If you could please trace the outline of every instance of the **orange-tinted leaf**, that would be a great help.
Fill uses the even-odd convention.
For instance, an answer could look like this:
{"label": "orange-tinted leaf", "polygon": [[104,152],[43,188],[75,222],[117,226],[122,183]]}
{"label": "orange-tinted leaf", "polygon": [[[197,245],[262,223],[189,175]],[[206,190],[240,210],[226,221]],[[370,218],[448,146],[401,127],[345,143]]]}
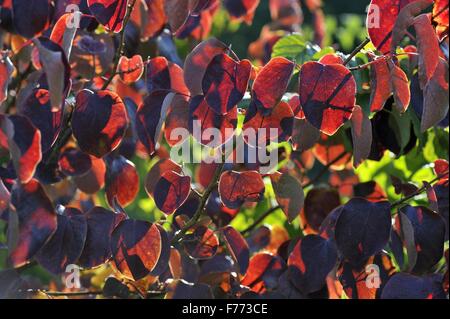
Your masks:
{"label": "orange-tinted leaf", "polygon": [[232,19],[239,20],[239,21],[244,20],[248,24],[252,23],[256,8],[258,7],[260,0],[223,0],[223,4],[225,8],[229,13]]}
{"label": "orange-tinted leaf", "polygon": [[74,176],[74,181],[78,188],[83,192],[87,194],[94,194],[100,190],[104,186],[105,182],[105,177],[106,167],[105,162],[101,159],[91,156],[90,155],[91,167],[85,174],[78,176]]}
{"label": "orange-tinted leaf", "polygon": [[92,165],[91,157],[87,154],[82,152],[74,147],[69,147],[62,152],[59,158],[58,165],[59,163],[59,168],[65,175],[70,176],[80,176],[85,174],[91,169]]}
{"label": "orange-tinted leaf", "polygon": [[119,155],[112,158],[106,158],[107,168],[105,180],[105,190],[107,199],[110,206],[113,207],[113,202],[116,198],[119,205],[125,207],[131,203],[136,197],[139,190],[139,177],[135,165],[124,157]]}
{"label": "orange-tinted leaf", "polygon": [[157,183],[163,174],[168,171],[173,171],[177,173],[181,173],[183,168],[177,164],[170,159],[162,159],[155,164],[154,164],[148,173],[146,179],[145,184],[145,188],[149,196],[153,196],[154,191]]}
{"label": "orange-tinted leaf", "polygon": [[[133,280],[138,280],[143,278],[152,272],[158,264],[161,257],[165,255],[170,255],[170,247],[166,232],[160,227],[145,221],[133,220],[123,220],[113,232],[111,238],[111,249],[115,266],[124,276]],[[168,258],[165,266],[168,267]]]}
{"label": "orange-tinted leaf", "polygon": [[382,58],[375,59],[375,55],[369,53],[369,58],[374,61],[371,65],[370,74],[370,85],[371,89],[370,104],[370,108],[371,112],[377,112],[382,110],[386,102],[392,93],[390,83],[390,71],[386,59]]}
{"label": "orange-tinted leaf", "polygon": [[27,183],[33,178],[37,167],[42,158],[41,147],[41,135],[39,130],[37,130],[27,118],[21,115],[11,115],[7,117],[3,115],[0,115],[0,127],[4,134],[7,136],[9,148],[16,173],[17,176],[20,182]]}
{"label": "orange-tinted leaf", "polygon": [[337,64],[325,65],[318,62],[307,62],[302,67],[299,75],[300,79],[299,91],[301,104],[306,118],[312,125],[328,135],[333,135],[351,116],[355,103],[356,83],[350,71],[342,65]]}
{"label": "orange-tinted leaf", "polygon": [[252,91],[252,100],[260,110],[272,110],[281,100],[288,86],[294,67],[294,63],[282,57],[277,57],[268,62],[259,72],[253,84]]}
{"label": "orange-tinted leaf", "polygon": [[[191,133],[201,144],[206,145],[212,148],[216,148],[226,143],[231,138],[232,138],[237,127],[237,107],[230,109],[226,115],[217,114],[208,104],[202,95],[200,95],[191,99],[189,107],[189,129]],[[218,128],[222,135],[218,136],[213,134]]]}
{"label": "orange-tinted leaf", "polygon": [[212,258],[216,253],[219,245],[219,241],[217,236],[214,231],[206,227],[201,225],[197,225],[194,229],[192,233],[189,233],[186,237],[186,239],[183,243],[184,248],[187,253],[191,258],[200,260]]}
{"label": "orange-tinted leaf", "polygon": [[407,109],[410,103],[411,96],[409,84],[407,76],[403,70],[391,60],[388,61],[388,66],[390,70],[391,79],[390,82],[391,89],[393,93],[396,106],[400,113],[404,113]]}
{"label": "orange-tinted leaf", "polygon": [[184,75],[183,70],[177,65],[169,61],[164,57],[156,57],[151,59],[147,65],[147,70],[146,72],[147,76],[146,83],[149,94],[151,94],[155,91],[160,90],[171,91],[185,95],[189,95],[189,91],[184,81]]}
{"label": "orange-tinted leaf", "polygon": [[119,61],[118,68],[119,75],[121,80],[127,84],[134,83],[140,79],[144,71],[144,63],[141,55],[135,55],[129,59],[125,56],[122,56]]}
{"label": "orange-tinted leaf", "polygon": [[219,192],[221,200],[226,207],[233,208],[239,208],[246,200],[258,202],[264,194],[265,188],[261,175],[255,171],[238,172],[232,171],[227,171],[221,175],[219,183]]}
{"label": "orange-tinted leaf", "polygon": [[265,112],[257,108],[255,104],[252,103],[247,111],[243,127],[245,140],[250,146],[259,147],[264,147],[266,142],[277,140],[279,142],[286,141],[291,137],[294,123],[294,117],[291,108],[287,103],[282,101],[283,102],[278,103],[269,114],[265,114]]}

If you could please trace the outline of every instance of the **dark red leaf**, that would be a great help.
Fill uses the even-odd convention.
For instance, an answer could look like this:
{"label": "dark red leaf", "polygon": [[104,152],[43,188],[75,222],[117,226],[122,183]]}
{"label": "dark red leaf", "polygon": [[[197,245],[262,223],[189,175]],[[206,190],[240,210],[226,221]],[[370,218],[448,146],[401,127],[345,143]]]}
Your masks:
{"label": "dark red leaf", "polygon": [[247,243],[240,233],[230,226],[228,226],[223,229],[223,234],[229,251],[239,267],[239,272],[243,275],[246,273],[249,265],[250,254],[248,245]]}
{"label": "dark red leaf", "polygon": [[11,203],[15,208],[15,212],[9,211],[9,236],[14,241],[9,244],[10,254],[10,259],[14,267],[20,267],[24,265],[37,254],[40,249],[46,244],[56,231],[57,227],[57,217],[53,205],[41,185],[34,179],[23,185],[17,184],[13,189],[11,195]]}
{"label": "dark red leaf", "polygon": [[189,136],[186,134],[180,134],[185,131],[189,130],[189,101],[188,97],[180,94],[176,94],[173,99],[165,122],[165,127],[164,132],[167,143],[172,147],[180,144],[186,140]]}
{"label": "dark red leaf", "polygon": [[119,223],[125,219],[125,215],[121,214],[122,213],[117,214],[111,211],[101,207],[94,207],[88,211],[85,215],[87,222],[87,233],[85,245],[82,253],[77,264],[84,268],[91,268],[99,266],[108,261],[111,257],[111,236],[114,230],[119,224]]}
{"label": "dark red leaf", "polygon": [[177,164],[169,159],[162,159],[155,163],[152,167],[148,173],[146,179],[145,184],[145,188],[149,196],[153,196],[155,189],[156,184],[164,173],[168,171],[173,171],[177,173],[181,173],[183,168]]}
{"label": "dark red leaf", "polygon": [[144,102],[139,107],[136,114],[136,128],[138,137],[140,141],[145,147],[149,155],[151,155],[155,152],[167,114],[170,105],[175,95],[174,93],[170,93],[166,91],[159,90],[153,92],[145,98]]}
{"label": "dark red leaf", "polygon": [[286,141],[291,137],[294,123],[294,116],[290,107],[287,103],[282,101],[273,108],[269,114],[266,114],[255,106],[257,105],[252,103],[247,111],[244,123],[243,130],[244,138],[247,144],[258,148],[265,147],[269,141],[274,141],[281,142]]}
{"label": "dark red leaf", "polygon": [[215,38],[211,38],[202,42],[194,48],[186,58],[184,66],[184,76],[185,82],[190,91],[191,95],[194,96],[202,94],[202,80],[207,68],[209,64],[216,55],[222,54],[229,50],[225,44]]}
{"label": "dark red leaf", "polygon": [[30,121],[25,117],[21,115],[11,115],[7,117],[3,115],[0,115],[0,126],[3,133],[7,136],[9,148],[17,177],[21,183],[28,183],[33,177],[37,167],[42,158],[41,147],[41,136],[40,131],[36,129]]}
{"label": "dark red leaf", "polygon": [[353,114],[351,120],[351,127],[353,147],[353,166],[356,168],[369,157],[373,140],[372,135],[372,126],[371,122],[364,112],[360,106],[356,105],[354,109]]}
{"label": "dark red leaf", "polygon": [[205,226],[200,225],[195,227],[191,233],[187,234],[183,243],[184,248],[187,253],[191,258],[200,260],[212,258],[216,253],[218,249],[219,245],[219,241],[217,236],[214,231]]}
{"label": "dark red leaf", "polygon": [[348,203],[343,206],[342,211],[337,221],[335,229],[335,237],[338,249],[342,253],[346,260],[356,267],[363,265],[369,257],[378,253],[385,247],[389,240],[391,229],[391,219],[390,206],[388,202],[381,202],[373,203],[361,198],[353,198]]}
{"label": "dark red leaf", "polygon": [[104,25],[107,30],[117,33],[121,31],[123,27],[123,22],[127,9],[127,0],[88,0],[87,2],[90,11],[101,24]]}
{"label": "dark red leaf", "polygon": [[125,106],[121,99],[116,93],[109,91],[99,91],[95,93],[86,89],[77,94],[76,101],[76,105],[73,114],[72,123],[73,133],[82,151],[100,158],[111,152],[117,148],[122,140],[128,125],[128,118]]}
{"label": "dark red leaf", "polygon": [[304,203],[304,194],[302,186],[300,182],[296,178],[292,176],[287,173],[282,174],[278,172],[270,175],[272,184],[277,201],[287,218],[289,222],[293,222],[301,213]]}
{"label": "dark red leaf", "polygon": [[443,257],[446,226],[442,217],[438,214],[425,207],[420,206],[418,207],[406,206],[400,210],[407,216],[411,223],[414,231],[415,243],[418,254],[416,263],[413,272],[420,274],[429,270]]}
{"label": "dark red leaf", "polygon": [[[201,94],[191,99],[189,106],[189,129],[191,133],[197,141],[212,148],[216,148],[224,144],[233,137],[237,126],[237,107],[230,109],[226,115],[221,115],[214,112],[213,108],[209,106],[207,102]],[[213,133],[218,129],[219,129],[221,133],[220,137]]]}
{"label": "dark red leaf", "polygon": [[390,279],[384,288],[380,299],[446,299],[446,295],[442,287],[442,276],[438,274],[435,274],[423,277],[419,277],[405,273],[398,273]]}
{"label": "dark red leaf", "polygon": [[337,259],[337,252],[335,244],[317,235],[309,235],[299,240],[289,257],[288,262],[289,277],[292,283],[301,291],[306,294],[308,294],[320,290],[326,283],[326,277],[335,266]]}
{"label": "dark red leaf", "polygon": [[218,188],[221,200],[226,207],[233,208],[238,208],[247,200],[257,202],[263,197],[265,190],[265,186],[261,176],[257,171],[251,171],[243,172],[227,171],[221,175]]}
{"label": "dark red leaf", "polygon": [[[113,232],[111,238],[111,249],[115,266],[124,276],[133,280],[138,280],[144,278],[156,268],[160,260],[163,255],[170,256],[170,246],[167,239],[167,235],[164,230],[156,225],[148,222],[135,220],[123,220]],[[166,263],[166,268],[168,265],[168,257]]]}
{"label": "dark red leaf", "polygon": [[337,191],[330,188],[320,187],[318,188],[314,188],[307,193],[305,200],[304,206],[304,210],[302,215],[302,219],[303,229],[308,233],[313,233],[318,232],[320,227],[329,214],[336,208],[341,205],[340,197]]}
{"label": "dark red leaf", "polygon": [[42,248],[36,256],[36,260],[45,268],[56,275],[65,272],[68,265],[76,263],[82,252],[84,247],[87,233],[87,223],[86,218],[81,211],[75,208],[68,207],[63,209],[63,211],[57,215],[57,227],[56,231],[52,237]]}
{"label": "dark red leaf", "polygon": [[87,194],[94,194],[104,187],[105,181],[106,166],[103,160],[90,155],[91,167],[85,174],[78,176],[74,176],[74,181],[78,188],[83,192]]}
{"label": "dark red leaf", "polygon": [[31,38],[40,33],[47,27],[52,17],[53,11],[53,7],[51,2],[47,0],[12,0],[13,25],[16,32],[22,36],[27,38]]}
{"label": "dark red leaf", "polygon": [[369,57],[372,61],[376,61],[371,64],[370,75],[371,79],[370,84],[371,88],[370,107],[371,112],[376,112],[382,110],[386,102],[391,95],[392,94],[390,82],[390,71],[386,60],[382,58],[375,59],[375,55],[369,53]]}
{"label": "dark red leaf", "polygon": [[14,72],[14,66],[11,61],[8,55],[4,52],[0,52],[0,103],[1,103],[7,99],[8,87],[9,82],[13,72]]}
{"label": "dark red leaf", "polygon": [[155,202],[157,207],[163,212],[168,215],[172,214],[176,210],[185,202],[189,195],[191,187],[190,186],[191,178],[188,176],[183,176],[173,171],[167,171],[162,174],[155,187],[154,196]]}
{"label": "dark red leaf", "polygon": [[300,73],[300,80],[299,91],[301,104],[307,120],[314,126],[327,135],[333,135],[351,116],[355,104],[356,84],[354,77],[348,69],[342,65],[337,64],[325,65],[318,62],[307,62],[302,67]]}
{"label": "dark red leaf", "polygon": [[229,13],[232,19],[243,20],[248,24],[252,23],[256,8],[258,7],[260,0],[223,0],[223,4],[225,8]]}
{"label": "dark red leaf", "polygon": [[70,176],[80,176],[85,174],[91,169],[92,165],[91,157],[87,154],[82,152],[74,147],[69,147],[62,152],[59,158],[58,165],[59,163],[59,168],[65,175]]}
{"label": "dark red leaf", "polygon": [[275,288],[278,284],[278,280],[280,276],[285,270],[286,266],[284,262],[280,257],[276,256],[266,253],[260,253],[253,256],[250,260],[249,266],[247,272],[241,281],[242,285],[250,287],[253,291],[258,293],[263,292],[267,289],[271,289]]}
{"label": "dark red leaf", "polygon": [[237,61],[234,60],[226,54],[217,54],[211,61],[206,69],[202,83],[202,91],[208,104],[217,114],[224,115],[234,108],[242,99],[247,89],[248,84],[252,67],[251,63],[247,60]]}

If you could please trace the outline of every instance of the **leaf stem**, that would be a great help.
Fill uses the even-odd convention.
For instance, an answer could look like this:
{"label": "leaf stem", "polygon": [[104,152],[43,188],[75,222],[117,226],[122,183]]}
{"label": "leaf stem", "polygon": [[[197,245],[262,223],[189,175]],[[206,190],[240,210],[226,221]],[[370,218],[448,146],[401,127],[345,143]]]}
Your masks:
{"label": "leaf stem", "polygon": [[207,202],[207,201],[217,185],[220,177],[223,171],[226,161],[222,159],[222,162],[217,168],[213,178],[211,182],[205,191],[201,198],[201,201],[193,217],[176,233],[171,242],[172,246],[176,244],[183,239],[185,235],[198,221],[202,215]]}
{"label": "leaf stem", "polygon": [[115,55],[113,67],[112,72],[108,79],[105,82],[102,87],[102,90],[105,90],[109,85],[117,74],[117,70],[120,59],[124,53],[125,39],[125,33],[126,27],[130,19],[136,0],[131,0],[129,4],[127,6],[127,12],[123,22],[123,27],[120,33],[119,47],[118,48]]}
{"label": "leaf stem", "polygon": [[257,219],[248,227],[240,233],[243,235],[245,235],[252,231],[255,228],[261,223],[263,222],[265,218],[266,218],[273,213],[279,209],[281,209],[281,207],[280,206],[276,206],[271,208],[264,213]]}
{"label": "leaf stem", "polygon": [[344,66],[348,64],[356,55],[357,54],[370,42],[370,40],[367,36],[364,41],[354,49],[352,53],[347,57],[343,64]]}

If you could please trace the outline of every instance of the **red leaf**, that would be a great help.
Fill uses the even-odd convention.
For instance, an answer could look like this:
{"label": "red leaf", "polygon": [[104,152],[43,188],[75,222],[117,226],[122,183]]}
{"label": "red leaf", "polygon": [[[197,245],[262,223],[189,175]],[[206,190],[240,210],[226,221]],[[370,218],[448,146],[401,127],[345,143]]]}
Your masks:
{"label": "red leaf", "polygon": [[123,26],[123,22],[127,9],[127,0],[87,0],[87,3],[91,12],[100,23],[104,25],[107,30],[113,32],[118,33],[122,30]]}
{"label": "red leaf", "polygon": [[65,175],[70,176],[80,176],[85,174],[91,169],[92,165],[91,157],[87,154],[82,152],[74,147],[69,147],[62,152],[59,158],[58,165],[59,163],[59,168]]}
{"label": "red leaf", "polygon": [[106,158],[107,168],[105,180],[105,190],[107,199],[110,207],[113,207],[114,200],[115,198],[120,206],[125,207],[134,201],[139,191],[139,177],[134,164],[122,156],[119,155],[112,158]]}
{"label": "red leaf", "polygon": [[136,82],[140,79],[144,71],[144,63],[141,55],[135,55],[130,59],[125,56],[121,56],[118,65],[118,71],[121,79],[124,83],[129,84]]}
{"label": "red leaf", "polygon": [[87,194],[95,194],[104,186],[105,182],[105,178],[106,166],[103,160],[95,157],[90,155],[91,167],[86,174],[74,177],[74,181],[78,188],[83,192]]}
{"label": "red leaf", "polygon": [[155,164],[154,164],[148,173],[146,179],[145,184],[145,188],[149,196],[153,196],[154,191],[157,183],[163,174],[168,171],[173,171],[177,173],[181,173],[183,168],[177,164],[169,159],[162,159]]}
{"label": "red leaf", "polygon": [[419,78],[422,90],[433,76],[439,64],[439,54],[440,50],[439,45],[439,41],[435,33],[428,15],[422,14],[414,19],[414,26],[416,31],[417,45],[419,56]]}
{"label": "red leaf", "polygon": [[372,141],[372,124],[368,117],[364,113],[361,107],[357,105],[354,110],[351,120],[351,126],[353,147],[354,167],[356,168],[365,160],[369,157],[371,151]]}
{"label": "red leaf", "polygon": [[259,108],[263,110],[272,110],[281,100],[288,86],[295,65],[293,62],[281,57],[277,57],[270,60],[259,72],[253,84],[252,93],[252,100],[256,105]]}
{"label": "red leaf", "polygon": [[191,258],[200,260],[212,258],[216,253],[218,249],[219,243],[217,236],[214,231],[206,227],[201,225],[197,225],[194,229],[192,233],[190,233],[186,236],[186,240],[182,243],[187,253]]}
{"label": "red leaf", "polygon": [[100,158],[116,149],[119,145],[126,131],[128,124],[128,118],[125,106],[121,99],[116,93],[109,91],[99,91],[95,93],[86,89],[77,94],[76,101],[76,105],[73,114],[72,123],[73,133],[82,151]]}
{"label": "red leaf", "polygon": [[209,64],[205,72],[202,83],[202,89],[206,100],[209,106],[219,115],[225,115],[237,105],[242,99],[247,89],[248,84],[252,67],[251,63],[247,60],[237,62],[227,55],[225,54],[220,54],[215,56]]}
{"label": "red leaf", "polygon": [[184,81],[184,75],[183,70],[177,65],[173,63],[168,61],[165,57],[156,57],[151,59],[147,65],[147,81],[146,83],[149,94],[151,94],[155,91],[159,90],[172,91],[175,93],[179,93],[183,95],[189,95],[189,91]]}
{"label": "red leaf", "polygon": [[68,265],[76,263],[82,252],[84,247],[87,233],[87,223],[86,218],[81,211],[75,208],[64,208],[63,214],[57,214],[57,227],[56,231],[52,237],[43,247],[36,256],[36,260],[46,269],[55,274],[59,274],[65,272]]}
{"label": "red leaf", "polygon": [[386,102],[392,93],[390,83],[390,71],[387,62],[385,58],[380,58],[376,59],[375,55],[369,53],[369,58],[374,61],[371,65],[370,72],[370,85],[371,89],[370,104],[370,112],[377,112],[382,110]]}
{"label": "red leaf", "polygon": [[27,118],[21,115],[12,115],[8,116],[0,115],[0,125],[1,129],[8,139],[9,148],[17,177],[21,183],[28,183],[33,177],[37,167],[42,158],[41,147],[41,135],[39,130],[37,130]]}
{"label": "red leaf", "polygon": [[157,183],[155,187],[154,196],[156,206],[163,212],[168,215],[172,214],[176,210],[185,202],[189,195],[191,187],[190,185],[191,179],[189,176],[183,176],[173,171],[166,171],[161,177]]}
{"label": "red leaf", "polygon": [[219,183],[219,192],[221,200],[226,207],[233,208],[238,208],[247,200],[257,202],[263,197],[265,190],[265,186],[261,176],[257,171],[251,171],[243,172],[227,171],[221,175]]}
{"label": "red leaf", "polygon": [[394,0],[390,1],[380,0],[372,0],[368,10],[367,27],[370,38],[375,47],[384,54],[389,53],[390,49],[391,49],[392,35],[393,28],[399,14],[400,10],[408,4],[418,0]]}
{"label": "red leaf", "polygon": [[355,103],[356,87],[356,83],[350,71],[342,65],[336,64],[328,65],[324,65],[318,62],[307,62],[302,66],[299,77],[300,77],[299,91],[301,104],[307,120],[314,126],[327,135],[333,135],[351,116]]}
{"label": "red leaf", "polygon": [[[138,280],[145,277],[156,268],[161,258],[165,255],[170,255],[170,247],[166,232],[160,227],[145,221],[133,220],[123,220],[113,232],[111,237],[111,250],[115,267],[126,277],[132,280]],[[168,267],[168,258],[165,266]]]}
{"label": "red leaf", "polygon": [[190,91],[191,95],[194,96],[202,94],[202,80],[209,64],[216,55],[222,54],[229,50],[225,44],[215,38],[211,38],[202,42],[193,49],[186,58],[184,66],[184,76],[185,82]]}
{"label": "red leaf", "polygon": [[344,64],[344,60],[338,55],[334,53],[329,53],[320,58],[319,62],[323,64],[329,65],[330,64]]}
{"label": "red leaf", "polygon": [[14,267],[20,267],[26,264],[48,241],[53,235],[57,228],[57,219],[53,205],[41,185],[36,180],[32,180],[27,183],[21,185],[17,184],[13,189],[11,195],[11,204],[15,207],[15,211],[9,211],[10,219],[8,231],[10,238],[14,238],[12,243],[9,243],[10,257],[12,263]]}
{"label": "red leaf", "polygon": [[247,271],[249,264],[250,255],[249,248],[247,243],[240,233],[230,226],[226,226],[223,230],[224,239],[230,252],[232,256],[239,266],[239,270],[240,274],[244,275]]}
{"label": "red leaf", "polygon": [[187,131],[189,128],[189,102],[188,97],[183,95],[177,94],[174,97],[170,106],[168,114],[166,118],[164,132],[167,143],[172,147],[182,143],[190,136],[186,136],[188,135],[181,136],[177,134],[177,130],[183,129]]}
{"label": "red leaf", "polygon": [[388,61],[388,66],[390,70],[391,79],[390,82],[391,89],[393,93],[396,106],[400,113],[404,113],[407,109],[410,103],[411,96],[409,82],[407,76],[403,70],[391,60]]}
{"label": "red leaf", "polygon": [[144,102],[139,107],[136,114],[136,128],[138,137],[140,141],[145,147],[149,155],[152,155],[156,150],[157,144],[161,135],[162,127],[165,121],[169,107],[175,94],[176,93],[169,93],[165,91],[158,90],[153,92],[145,98]]}
{"label": "red leaf", "polygon": [[449,26],[449,1],[447,0],[435,0],[434,3],[433,11],[432,15],[434,23],[435,22],[437,22],[438,26],[437,25],[436,30],[440,38],[442,39],[445,34],[448,34]]}
{"label": "red leaf", "polygon": [[[237,107],[230,109],[226,115],[217,114],[207,103],[203,96],[199,95],[191,99],[189,107],[189,129],[191,133],[198,142],[204,145],[206,145],[212,148],[216,148],[224,144],[233,137],[237,126]],[[222,135],[218,136],[210,133],[219,129]]]}

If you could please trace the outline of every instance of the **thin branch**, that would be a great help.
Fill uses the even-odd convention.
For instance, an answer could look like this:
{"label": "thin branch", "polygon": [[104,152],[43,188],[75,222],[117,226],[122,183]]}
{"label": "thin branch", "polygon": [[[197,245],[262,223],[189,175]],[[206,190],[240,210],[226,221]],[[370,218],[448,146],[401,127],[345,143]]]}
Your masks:
{"label": "thin branch", "polygon": [[434,179],[428,183],[424,183],[424,185],[420,188],[411,194],[391,204],[391,209],[393,209],[404,204],[408,201],[413,199],[417,196],[427,191],[427,185],[432,185],[440,180],[444,177],[448,175],[448,172],[438,176]]}
{"label": "thin branch", "polygon": [[245,235],[252,231],[255,228],[261,223],[263,222],[265,218],[266,218],[273,213],[279,209],[281,209],[281,207],[280,206],[276,206],[272,208],[271,208],[260,216],[259,218],[254,221],[251,225],[241,232],[242,235]]}
{"label": "thin branch", "polygon": [[38,289],[27,289],[29,290],[25,290],[22,292],[29,293],[41,293],[49,296],[58,297],[67,297],[86,296],[90,296],[103,295],[103,291],[85,291],[69,292],[49,291]]}
{"label": "thin branch", "polygon": [[125,39],[125,30],[128,23],[130,19],[136,0],[131,0],[129,4],[127,6],[127,12],[123,22],[123,27],[120,33],[120,40],[118,49],[117,49],[114,61],[112,72],[110,76],[105,82],[102,87],[102,90],[105,90],[109,85],[117,74],[117,70],[119,62],[121,57],[124,53]]}
{"label": "thin branch", "polygon": [[353,58],[354,57],[370,42],[370,40],[367,36],[366,39],[359,45],[354,50],[346,59],[343,64],[343,65],[347,65]]}
{"label": "thin branch", "polygon": [[205,191],[201,199],[200,205],[198,206],[197,210],[192,218],[183,226],[181,230],[179,230],[173,238],[170,244],[174,245],[184,238],[185,234],[196,224],[202,215],[207,202],[207,201],[217,185],[225,165],[226,160],[222,160],[222,162],[216,170],[215,174],[210,184]]}

